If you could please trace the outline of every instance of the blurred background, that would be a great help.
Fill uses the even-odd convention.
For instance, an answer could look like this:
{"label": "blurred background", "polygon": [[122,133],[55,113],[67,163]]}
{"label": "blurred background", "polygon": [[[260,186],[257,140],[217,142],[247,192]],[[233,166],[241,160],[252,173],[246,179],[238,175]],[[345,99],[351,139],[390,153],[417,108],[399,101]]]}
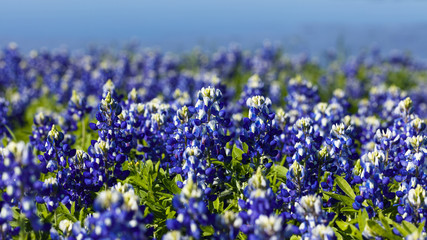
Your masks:
{"label": "blurred background", "polygon": [[70,49],[84,49],[91,45],[104,46],[121,46],[126,43],[137,42],[146,47],[156,47],[163,50],[176,52],[189,51],[197,45],[206,50],[213,50],[220,46],[227,45],[231,42],[238,42],[244,49],[251,49],[260,45],[264,39],[279,43],[287,52],[308,52],[312,55],[320,54],[330,48],[342,48],[349,54],[355,53],[366,47],[378,46],[385,52],[395,49],[406,50],[421,58],[427,58],[427,1],[335,0],[306,0],[294,1],[272,0],[263,1],[229,0],[204,1],[200,0],[174,1],[157,0],[153,1],[130,0],[122,1],[99,0],[85,1],[81,0],[67,1],[44,0],[40,1],[19,0],[17,1],[2,1],[0,8],[0,45],[4,46],[12,41],[17,43],[22,51],[26,52],[34,48],[39,49],[43,47],[51,49],[65,46]]}

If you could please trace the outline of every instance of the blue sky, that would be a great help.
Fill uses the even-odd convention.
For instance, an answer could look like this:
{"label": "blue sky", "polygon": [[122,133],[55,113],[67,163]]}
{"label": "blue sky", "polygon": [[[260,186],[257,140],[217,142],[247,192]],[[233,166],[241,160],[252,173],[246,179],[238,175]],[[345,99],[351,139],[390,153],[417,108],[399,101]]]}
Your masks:
{"label": "blue sky", "polygon": [[122,1],[98,0],[85,1],[81,0],[65,1],[43,0],[39,1],[23,0],[11,0],[0,3],[0,46],[14,40],[24,51],[40,47],[54,48],[66,46],[72,49],[84,48],[90,44],[117,45],[136,39],[145,46],[154,46],[165,50],[180,51],[190,50],[196,44],[208,49],[232,42],[238,42],[248,49],[258,45],[265,39],[281,42],[289,51],[302,51],[317,52],[336,45],[338,38],[342,38],[348,48],[355,50],[374,44],[380,45],[386,50],[397,48],[410,50],[419,55],[427,56],[427,50],[423,46],[427,39],[427,1],[369,0],[297,0],[292,1],[270,0],[261,1],[239,0],[224,0],[206,1],[200,0],[176,1],[154,0],[150,1],[138,0],[126,0]]}

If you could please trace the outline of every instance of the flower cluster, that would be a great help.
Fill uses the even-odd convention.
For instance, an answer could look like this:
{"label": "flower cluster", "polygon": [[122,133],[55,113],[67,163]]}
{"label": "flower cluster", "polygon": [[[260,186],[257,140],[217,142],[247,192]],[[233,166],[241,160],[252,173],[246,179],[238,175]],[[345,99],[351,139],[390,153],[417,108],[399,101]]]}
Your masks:
{"label": "flower cluster", "polygon": [[[95,49],[81,55],[74,55],[67,52],[32,51],[29,56],[20,55],[16,44],[10,44],[0,55],[0,238],[105,239],[319,239],[362,239],[425,238],[427,209],[427,153],[425,79],[427,67],[414,59],[403,55],[382,56],[374,52],[347,59],[338,59],[331,55],[325,63],[319,64],[307,55],[282,55],[276,45],[266,42],[259,51],[246,53],[234,45],[210,55],[197,50],[185,57],[151,50],[140,50],[132,46],[119,53]],[[406,85],[399,80],[403,76],[411,81]]]}
{"label": "flower cluster", "polygon": [[151,216],[144,216],[144,207],[138,205],[138,198],[132,186],[118,183],[115,186],[108,190],[100,192],[93,205],[95,212],[86,218],[84,223],[78,221],[76,222],[66,219],[62,220],[59,224],[59,232],[53,228],[51,231],[51,237],[54,239],[63,239],[63,237],[70,240],[79,239],[95,239],[118,238],[122,239],[126,238],[133,239],[149,239],[151,230],[145,227],[151,220]]}
{"label": "flower cluster", "polygon": [[171,231],[164,236],[164,239],[176,239],[172,236],[184,236],[193,237],[196,239],[200,239],[203,233],[200,227],[207,226],[213,223],[214,219],[213,215],[209,213],[206,203],[203,200],[203,191],[193,179],[193,175],[190,175],[182,189],[181,193],[173,198],[173,205],[177,212],[176,219],[167,220],[167,226]]}
{"label": "flower cluster", "polygon": [[36,159],[33,155],[31,146],[22,142],[9,142],[7,146],[0,149],[0,168],[1,172],[0,189],[5,189],[2,192],[0,204],[1,207],[0,220],[3,238],[10,238],[19,233],[21,226],[13,226],[10,224],[17,213],[23,213],[30,221],[31,227],[36,230],[44,230],[49,229],[49,224],[42,222],[37,213],[37,209],[35,205],[36,195],[38,191],[42,188],[42,184],[39,180],[41,171]]}

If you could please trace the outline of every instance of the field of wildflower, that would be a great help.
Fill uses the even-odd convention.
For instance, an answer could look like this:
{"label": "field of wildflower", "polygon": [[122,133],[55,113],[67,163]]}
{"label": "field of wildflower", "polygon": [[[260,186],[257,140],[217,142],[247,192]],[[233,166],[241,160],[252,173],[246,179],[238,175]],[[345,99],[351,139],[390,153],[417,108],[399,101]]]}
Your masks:
{"label": "field of wildflower", "polygon": [[79,54],[62,51],[33,51],[24,55],[14,43],[4,47],[0,55],[0,239],[251,239],[425,239],[427,206],[426,124],[427,112],[427,64],[403,52],[382,53],[377,49],[370,49],[352,57],[343,56],[337,51],[329,51],[320,61],[305,54],[288,54],[275,45],[266,43],[256,51],[245,51],[234,45],[209,53],[198,50],[189,53],[175,54],[146,49],[126,48],[116,51],[95,48]]}

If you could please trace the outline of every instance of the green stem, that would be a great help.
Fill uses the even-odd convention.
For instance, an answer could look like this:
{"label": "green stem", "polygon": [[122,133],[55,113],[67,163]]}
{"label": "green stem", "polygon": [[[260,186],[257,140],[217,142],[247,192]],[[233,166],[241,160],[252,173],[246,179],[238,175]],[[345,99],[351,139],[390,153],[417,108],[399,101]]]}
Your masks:
{"label": "green stem", "polygon": [[386,153],[385,166],[386,168],[388,164],[389,153],[389,150],[387,150]]}
{"label": "green stem", "polygon": [[86,135],[86,129],[85,120],[86,119],[82,118],[82,123],[81,121],[82,125],[82,147],[81,145],[82,149],[83,149],[85,145],[86,139],[85,141]]}
{"label": "green stem", "polygon": [[54,214],[55,220],[55,225],[58,226],[57,212],[56,209]]}
{"label": "green stem", "polygon": [[298,184],[298,188],[299,196],[301,196],[302,190],[300,174],[297,175]]}
{"label": "green stem", "polygon": [[106,165],[105,178],[107,179],[104,179],[104,183],[105,189],[106,191],[108,188],[108,177],[109,179],[108,169]]}
{"label": "green stem", "polygon": [[319,190],[321,187],[321,171],[322,165],[322,161],[320,158],[319,162],[318,171],[318,178]]}

